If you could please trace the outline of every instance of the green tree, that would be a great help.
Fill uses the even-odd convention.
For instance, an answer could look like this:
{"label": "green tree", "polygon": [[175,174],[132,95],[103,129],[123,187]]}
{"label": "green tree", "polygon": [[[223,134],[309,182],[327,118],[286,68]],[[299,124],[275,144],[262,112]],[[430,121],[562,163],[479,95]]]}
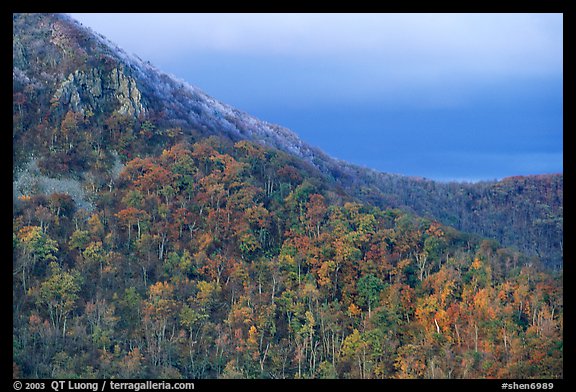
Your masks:
{"label": "green tree", "polygon": [[372,274],[367,274],[360,278],[357,283],[357,288],[360,299],[359,304],[368,307],[369,317],[371,317],[371,310],[374,306],[378,306],[380,293],[384,287],[381,279]]}

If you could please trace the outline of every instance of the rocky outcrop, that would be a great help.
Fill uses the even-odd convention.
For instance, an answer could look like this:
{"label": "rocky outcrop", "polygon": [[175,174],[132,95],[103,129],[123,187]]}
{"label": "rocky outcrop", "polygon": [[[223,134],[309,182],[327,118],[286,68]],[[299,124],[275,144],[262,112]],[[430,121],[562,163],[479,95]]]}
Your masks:
{"label": "rocky outcrop", "polygon": [[53,99],[76,112],[83,112],[87,110],[94,112],[101,109],[105,105],[114,105],[117,113],[132,116],[137,116],[144,114],[146,110],[142,102],[142,96],[134,78],[126,74],[122,67],[115,67],[109,72],[105,72],[101,69],[91,68],[87,71],[77,70],[69,75],[60,85],[54,94]]}
{"label": "rocky outcrop", "polygon": [[114,68],[111,73],[110,78],[110,86],[114,94],[120,105],[118,110],[119,114],[137,115],[145,111],[145,110],[141,102],[141,94],[137,87],[136,82],[133,77],[126,76],[120,68]]}

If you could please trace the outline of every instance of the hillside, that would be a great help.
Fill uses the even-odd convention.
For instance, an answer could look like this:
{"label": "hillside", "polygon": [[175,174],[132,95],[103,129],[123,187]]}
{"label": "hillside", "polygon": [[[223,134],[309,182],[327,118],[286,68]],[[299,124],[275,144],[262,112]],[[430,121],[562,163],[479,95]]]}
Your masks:
{"label": "hillside", "polygon": [[549,175],[517,176],[506,178],[500,181],[487,181],[475,183],[442,183],[419,178],[396,176],[383,173],[369,172],[361,178],[368,190],[361,196],[362,200],[383,208],[390,207],[406,209],[420,215],[435,219],[464,231],[495,240],[505,246],[513,247],[527,255],[538,257],[549,267],[562,268],[563,258],[563,174]]}
{"label": "hillside", "polygon": [[[304,143],[290,130],[260,121],[219,102],[186,83],[175,80],[62,15],[14,15],[13,81],[13,372],[19,378],[562,378],[563,322],[562,272],[547,269],[530,251],[541,251],[543,261],[556,251],[558,226],[561,234],[562,176],[515,178],[492,184],[445,184],[372,172],[334,160]],[[495,230],[506,241],[527,246],[513,249],[454,228],[448,224],[463,225],[486,237]],[[551,238],[531,244],[536,235]]]}
{"label": "hillside", "polygon": [[[50,44],[45,46],[47,18],[38,15],[18,16],[14,22],[14,112],[17,117],[14,133],[15,154],[26,152],[23,156],[15,155],[16,168],[29,161],[34,148],[46,142],[36,140],[29,143],[28,136],[19,130],[35,126],[45,133],[48,119],[37,117],[42,113],[51,113],[61,119],[69,109],[78,113],[97,114],[90,121],[105,129],[116,123],[142,118],[148,121],[132,124],[136,129],[115,141],[114,150],[124,159],[124,149],[130,150],[132,144],[146,144],[139,147],[149,153],[154,145],[157,153],[165,145],[184,136],[188,141],[215,134],[233,141],[246,139],[279,149],[304,160],[337,188],[359,200],[384,208],[403,208],[453,226],[461,230],[497,240],[504,246],[511,246],[531,256],[537,256],[547,265],[559,268],[562,264],[563,176],[531,176],[503,181],[472,184],[447,184],[416,178],[380,173],[335,160],[303,142],[291,130],[258,120],[210,97],[198,89],[161,72],[150,64],[127,54],[103,37],[84,28],[66,16],[59,15],[54,17],[49,38]],[[52,172],[77,154],[87,157],[78,147],[65,152],[51,151],[44,160],[58,162],[49,165]],[[144,140],[138,139],[140,123],[151,127]],[[44,105],[41,110],[27,111],[27,101],[33,101],[35,105]],[[73,170],[81,174],[88,164],[77,163]],[[70,168],[65,166],[57,176],[68,173]]]}

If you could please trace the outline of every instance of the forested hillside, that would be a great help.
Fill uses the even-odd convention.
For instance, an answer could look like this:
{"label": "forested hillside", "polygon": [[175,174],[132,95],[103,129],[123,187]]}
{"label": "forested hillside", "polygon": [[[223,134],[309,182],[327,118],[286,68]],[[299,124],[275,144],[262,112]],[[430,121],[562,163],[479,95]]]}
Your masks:
{"label": "forested hillside", "polygon": [[[423,180],[423,186],[408,187],[417,180],[377,174],[332,160],[298,140],[293,133],[236,111],[128,56],[62,15],[14,15],[13,128],[13,376],[33,378],[563,378],[563,299],[562,270],[552,271],[541,262],[555,253],[561,231],[562,176],[517,178],[493,184],[439,185]],[[523,240],[540,236],[543,246],[504,248],[496,241],[481,237],[499,229],[506,242],[511,232]],[[470,235],[449,225],[481,226]],[[497,222],[514,219],[512,227]]]}
{"label": "forested hillside", "polygon": [[394,207],[410,210],[417,214],[435,219],[464,231],[474,233],[484,237],[495,239],[503,245],[516,248],[527,255],[539,257],[549,268],[562,268],[563,258],[563,174],[508,177],[499,181],[488,181],[473,183],[442,183],[420,178],[408,177],[370,171],[364,171],[356,185],[349,188],[357,190],[356,195],[366,202],[384,208]]}
{"label": "forested hillside", "polygon": [[78,375],[85,377],[342,377],[365,378],[417,377],[517,377],[562,377],[562,277],[549,275],[521,255],[486,241],[478,243],[451,228],[394,210],[384,210],[355,203],[336,204],[280,154],[243,141],[228,147],[217,145],[217,138],[190,145],[178,144],[155,157],[129,160],[113,190],[101,189],[92,213],[76,209],[70,197],[62,194],[24,197],[15,205],[14,350],[16,369],[25,376],[66,378]]}

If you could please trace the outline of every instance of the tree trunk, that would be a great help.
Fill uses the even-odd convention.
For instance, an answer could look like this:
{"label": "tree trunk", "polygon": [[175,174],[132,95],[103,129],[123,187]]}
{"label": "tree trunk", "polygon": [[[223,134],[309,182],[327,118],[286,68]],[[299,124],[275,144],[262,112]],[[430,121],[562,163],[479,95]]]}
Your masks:
{"label": "tree trunk", "polygon": [[476,323],[474,324],[475,330],[475,352],[478,352],[478,328]]}
{"label": "tree trunk", "polygon": [[454,324],[455,329],[458,341],[458,346],[462,345],[461,344],[461,342],[460,335],[458,329],[457,324]]}

